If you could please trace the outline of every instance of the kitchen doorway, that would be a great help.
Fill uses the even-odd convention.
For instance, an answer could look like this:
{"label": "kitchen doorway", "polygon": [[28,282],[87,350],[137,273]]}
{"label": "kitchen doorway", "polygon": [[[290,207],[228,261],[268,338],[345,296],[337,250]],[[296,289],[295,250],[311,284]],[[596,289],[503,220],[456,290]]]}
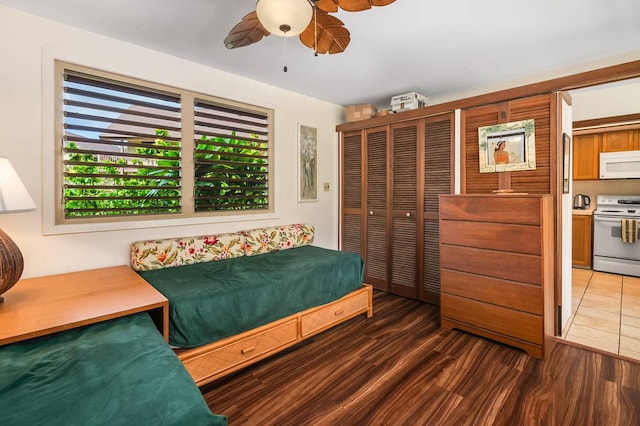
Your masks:
{"label": "kitchen doorway", "polygon": [[[562,331],[562,338],[568,341],[631,358],[640,361],[640,278],[633,276],[623,275],[623,271],[612,270],[608,272],[594,271],[592,257],[587,266],[573,267],[571,271],[571,282],[564,282],[563,286],[571,285],[571,314]],[[597,132],[597,126],[606,125],[607,117],[626,117],[629,121],[622,123],[608,123],[620,129],[640,128],[640,82],[637,78],[614,83],[609,83],[571,91],[573,123],[592,124],[590,131]],[[580,214],[592,214],[597,207],[597,196],[621,194],[630,195],[640,195],[640,183],[637,179],[625,180],[620,179],[600,180],[597,176],[593,179],[580,179],[571,181],[572,206],[575,195],[579,194],[590,198],[592,205],[589,212],[580,212]],[[564,261],[571,259],[574,265],[576,256],[564,256]],[[593,219],[589,231],[593,245]],[[572,158],[572,166],[575,166],[575,158]],[[593,252],[591,247],[589,251],[591,257]]]}

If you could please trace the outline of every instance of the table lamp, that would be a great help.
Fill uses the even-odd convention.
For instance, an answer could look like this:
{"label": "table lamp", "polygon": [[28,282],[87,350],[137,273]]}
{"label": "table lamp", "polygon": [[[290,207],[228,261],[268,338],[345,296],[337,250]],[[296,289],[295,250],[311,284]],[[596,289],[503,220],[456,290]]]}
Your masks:
{"label": "table lamp", "polygon": [[[33,210],[37,207],[22,182],[8,160],[5,158],[0,157],[0,214],[29,211]],[[19,280],[23,270],[24,264],[22,254],[15,242],[5,233],[0,228],[0,304],[5,300],[1,295],[8,290]]]}

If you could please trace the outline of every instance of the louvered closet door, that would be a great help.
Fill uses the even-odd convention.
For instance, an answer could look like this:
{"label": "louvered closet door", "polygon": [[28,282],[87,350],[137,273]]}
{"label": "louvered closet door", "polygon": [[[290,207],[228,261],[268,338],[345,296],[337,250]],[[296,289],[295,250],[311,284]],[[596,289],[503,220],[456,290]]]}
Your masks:
{"label": "louvered closet door", "polygon": [[452,168],[453,144],[453,127],[454,119],[453,114],[446,114],[425,119],[424,141],[424,219],[423,242],[424,246],[423,265],[423,284],[420,299],[429,303],[439,304],[440,286],[439,230],[439,194],[451,194],[453,189]]}
{"label": "louvered closet door", "polygon": [[387,141],[387,133],[386,128],[366,131],[366,193],[367,205],[366,216],[366,257],[365,282],[381,290],[388,291],[387,260]]}
{"label": "louvered closet door", "polygon": [[356,132],[343,134],[342,143],[342,224],[341,234],[342,240],[341,249],[363,255],[363,223],[362,198],[363,194],[362,169],[363,164],[362,157],[362,132]]}
{"label": "louvered closet door", "polygon": [[395,125],[391,127],[392,143],[392,202],[391,289],[392,293],[416,299],[418,298],[417,272],[417,221],[416,217],[417,209],[417,155],[416,151],[418,131],[417,124],[413,123],[409,125]]}

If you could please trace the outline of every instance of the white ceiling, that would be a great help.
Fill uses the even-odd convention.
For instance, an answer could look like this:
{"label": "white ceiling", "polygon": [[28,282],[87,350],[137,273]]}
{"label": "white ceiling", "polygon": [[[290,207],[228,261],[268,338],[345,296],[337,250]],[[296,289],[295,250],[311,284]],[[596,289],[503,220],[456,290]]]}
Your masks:
{"label": "white ceiling", "polygon": [[[368,103],[387,105],[391,96],[410,91],[415,91],[432,99],[523,78],[577,65],[640,51],[640,0],[464,0],[448,1],[426,0],[398,0],[391,5],[353,13],[340,11],[337,15],[351,32],[351,43],[343,54],[314,56],[296,37],[287,40],[286,55],[283,38],[272,35],[253,45],[233,50],[224,48],[223,40],[231,28],[246,14],[255,9],[255,0],[0,0],[0,4],[193,61],[256,80],[341,105]],[[283,65],[288,65],[288,73],[283,72]]]}

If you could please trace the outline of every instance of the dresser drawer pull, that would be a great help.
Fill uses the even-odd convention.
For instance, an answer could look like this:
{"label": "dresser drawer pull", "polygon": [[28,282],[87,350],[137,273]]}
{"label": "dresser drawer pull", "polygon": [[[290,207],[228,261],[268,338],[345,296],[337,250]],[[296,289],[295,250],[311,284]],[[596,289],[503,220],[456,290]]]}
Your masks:
{"label": "dresser drawer pull", "polygon": [[344,314],[344,309],[339,309],[335,311],[335,316],[339,316],[343,314]]}
{"label": "dresser drawer pull", "polygon": [[257,348],[254,346],[250,346],[252,347],[245,348],[241,350],[241,352],[242,354],[246,354],[255,350]]}

